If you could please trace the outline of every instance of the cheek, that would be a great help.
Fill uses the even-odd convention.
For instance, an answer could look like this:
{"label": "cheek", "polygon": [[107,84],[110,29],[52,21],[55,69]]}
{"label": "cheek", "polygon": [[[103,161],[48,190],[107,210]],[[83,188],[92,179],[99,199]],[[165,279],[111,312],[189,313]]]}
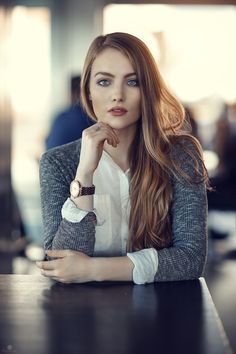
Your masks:
{"label": "cheek", "polygon": [[102,89],[98,89],[96,90],[92,90],[91,93],[91,97],[93,106],[100,110],[101,110],[106,106],[108,97],[108,93],[107,90]]}
{"label": "cheek", "polygon": [[100,96],[95,95],[91,95],[91,102],[93,109],[93,111],[94,113],[98,120],[101,117],[103,109],[102,101]]}
{"label": "cheek", "polygon": [[100,90],[92,88],[90,92],[91,98],[93,105],[102,104],[100,103],[104,100],[104,96],[103,98],[104,94],[101,92],[100,91]]}
{"label": "cheek", "polygon": [[99,97],[93,96],[92,97],[92,104],[94,108],[95,109],[99,109],[101,105],[101,99]]}

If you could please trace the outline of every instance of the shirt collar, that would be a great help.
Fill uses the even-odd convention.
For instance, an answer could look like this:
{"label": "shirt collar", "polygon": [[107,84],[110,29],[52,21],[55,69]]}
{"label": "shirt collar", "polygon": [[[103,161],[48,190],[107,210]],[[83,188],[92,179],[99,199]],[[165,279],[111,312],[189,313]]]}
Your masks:
{"label": "shirt collar", "polygon": [[104,150],[103,149],[102,159],[103,159],[108,162],[111,166],[117,170],[121,171],[124,174],[129,178],[130,176],[130,168],[129,168],[125,171],[124,171],[117,165],[109,154]]}

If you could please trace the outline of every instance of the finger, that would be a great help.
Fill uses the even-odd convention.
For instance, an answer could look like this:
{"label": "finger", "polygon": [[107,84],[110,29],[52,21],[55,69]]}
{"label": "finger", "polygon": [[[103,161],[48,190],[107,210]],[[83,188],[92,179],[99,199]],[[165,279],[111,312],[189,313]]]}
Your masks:
{"label": "finger", "polygon": [[40,261],[36,262],[36,265],[42,270],[55,270],[58,266],[60,262],[60,259],[56,259],[58,260],[44,261]]}
{"label": "finger", "polygon": [[[115,144],[115,141],[112,140],[113,138],[110,132],[106,129],[104,125],[102,126],[101,124],[101,126],[97,124],[95,125],[94,125],[90,131],[88,129],[85,134],[83,131],[83,137],[89,141],[95,142],[97,144],[104,143],[108,139],[110,144]],[[83,145],[83,142],[82,143]]]}
{"label": "finger", "polygon": [[93,138],[98,144],[103,143],[106,141],[111,145],[115,147],[117,146],[117,143],[115,138],[111,132],[107,129],[106,128],[102,128],[98,131],[94,131],[93,134]]}
{"label": "finger", "polygon": [[104,129],[107,129],[110,134],[111,134],[114,139],[115,139],[116,143],[119,143],[119,138],[116,132],[110,125],[106,124],[105,123]]}
{"label": "finger", "polygon": [[41,275],[45,276],[45,277],[49,278],[58,282],[65,283],[65,284],[70,283],[70,281],[59,277],[54,275],[53,271],[49,271],[41,270]]}
{"label": "finger", "polygon": [[119,139],[116,132],[115,131],[110,125],[103,122],[98,122],[98,123],[94,125],[94,128],[96,132],[100,131],[101,130],[107,130],[115,139],[118,144],[119,140]]}
{"label": "finger", "polygon": [[101,122],[97,122],[97,123],[88,128],[87,128],[83,130],[83,134],[87,135],[85,134],[90,133],[88,134],[95,132],[96,132],[100,130],[102,130],[100,129],[106,125],[107,124],[105,124]]}
{"label": "finger", "polygon": [[103,126],[100,130],[95,133],[96,134],[100,136],[102,135],[100,134],[104,134],[103,136],[108,143],[109,144],[115,147],[117,147],[118,142],[119,144],[119,139],[117,135],[114,131],[110,126],[106,125],[107,126]]}
{"label": "finger", "polygon": [[90,127],[91,128],[86,129],[86,132],[90,134],[99,134],[103,131],[106,131],[109,135],[113,137],[116,143],[119,143],[119,139],[116,133],[113,128],[111,128],[107,123],[101,122],[99,122]]}
{"label": "finger", "polygon": [[119,144],[119,139],[117,135],[113,129],[107,124],[102,122],[100,122],[90,127],[92,129],[86,129],[86,133],[84,130],[83,133],[83,137],[86,139],[91,139],[98,144],[107,141],[109,145],[112,145],[113,147],[117,147],[118,142]]}
{"label": "finger", "polygon": [[116,146],[118,145],[114,138],[107,138],[106,141],[108,144],[114,147],[118,147]]}
{"label": "finger", "polygon": [[88,134],[86,133],[90,132],[94,131],[96,127],[98,124],[98,122],[94,124],[87,128],[83,130],[82,135],[82,136]]}
{"label": "finger", "polygon": [[55,271],[56,270],[47,270],[41,269],[41,274],[46,277],[49,277],[55,280],[56,280],[60,279],[56,276]]}

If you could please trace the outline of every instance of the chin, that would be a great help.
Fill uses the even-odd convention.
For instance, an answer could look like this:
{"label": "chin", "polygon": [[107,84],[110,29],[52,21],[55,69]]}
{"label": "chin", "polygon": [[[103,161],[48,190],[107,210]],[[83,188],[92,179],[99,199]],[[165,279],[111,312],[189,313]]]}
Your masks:
{"label": "chin", "polygon": [[137,122],[137,121],[132,122],[131,120],[130,122],[128,121],[123,116],[123,119],[119,117],[115,117],[117,118],[109,119],[103,122],[109,125],[114,129],[118,130],[122,130],[128,128],[136,126]]}
{"label": "chin", "polygon": [[114,123],[106,123],[110,125],[110,127],[116,130],[124,130],[135,126],[137,124],[124,124],[116,122]]}

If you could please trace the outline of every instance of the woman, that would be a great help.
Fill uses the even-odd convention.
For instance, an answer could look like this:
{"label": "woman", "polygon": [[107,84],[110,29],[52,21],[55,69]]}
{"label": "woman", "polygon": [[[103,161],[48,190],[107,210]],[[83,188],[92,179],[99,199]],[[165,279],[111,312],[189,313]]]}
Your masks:
{"label": "woman", "polygon": [[82,102],[86,111],[97,123],[83,131],[82,139],[49,151],[42,156],[40,173],[42,209],[45,232],[45,248],[49,261],[37,263],[43,275],[62,282],[80,282],[109,280],[134,281],[137,285],[158,281],[184,280],[198,278],[203,272],[206,256],[206,192],[207,174],[204,165],[199,144],[192,136],[182,131],[185,124],[183,108],[176,98],[169,92],[161,77],[151,53],[143,42],[130,34],[122,33],[113,33],[95,38],[89,49],[82,74],[81,88]]}

